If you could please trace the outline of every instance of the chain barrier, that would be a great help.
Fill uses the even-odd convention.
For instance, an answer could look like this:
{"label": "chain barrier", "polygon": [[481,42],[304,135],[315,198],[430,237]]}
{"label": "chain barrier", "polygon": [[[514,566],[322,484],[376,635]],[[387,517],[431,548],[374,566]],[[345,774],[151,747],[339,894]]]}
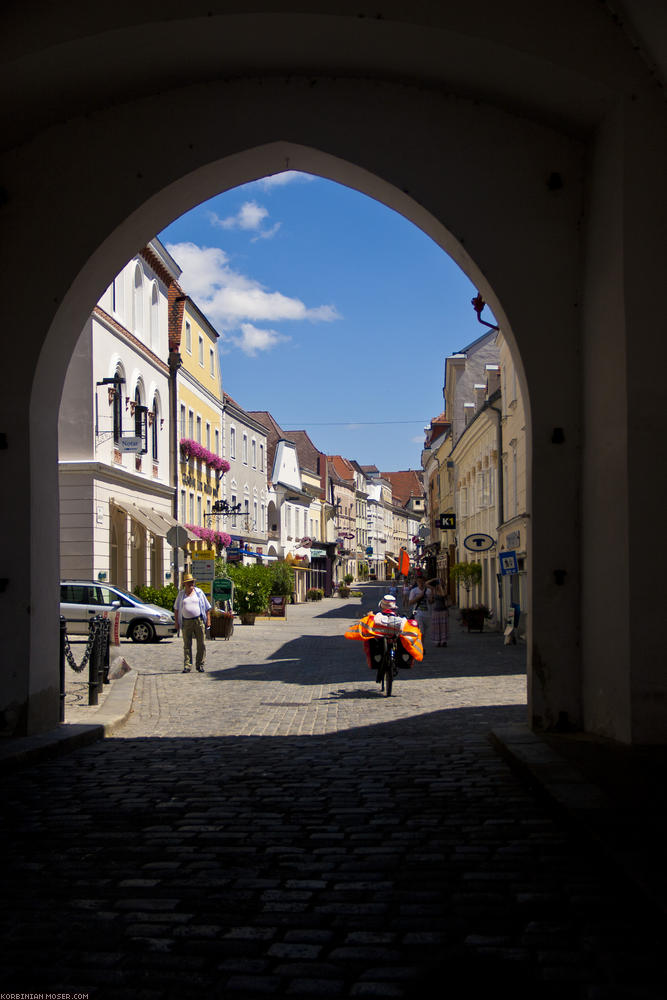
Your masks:
{"label": "chain barrier", "polygon": [[66,632],[64,634],[64,650],[65,656],[69,665],[75,672],[80,673],[85,669],[91,655],[100,625],[100,623],[95,617],[89,621],[89,636],[81,663],[78,666],[70,646],[69,638]]}
{"label": "chain barrier", "polygon": [[89,666],[88,683],[88,705],[98,705],[98,697],[102,690],[103,684],[108,683],[109,659],[109,647],[111,627],[111,621],[101,615],[96,615],[88,621],[89,635],[81,664],[77,664],[72,651],[66,629],[66,621],[61,615],[60,641],[60,720],[64,722],[65,696],[65,660],[70,666],[76,673],[81,673],[87,664]]}

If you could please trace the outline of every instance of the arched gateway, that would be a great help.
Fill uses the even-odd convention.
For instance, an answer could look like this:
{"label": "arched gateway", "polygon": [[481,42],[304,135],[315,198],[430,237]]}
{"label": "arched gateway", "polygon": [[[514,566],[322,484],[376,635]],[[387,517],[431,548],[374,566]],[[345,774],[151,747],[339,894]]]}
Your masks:
{"label": "arched gateway", "polygon": [[277,1],[248,16],[228,2],[191,3],[184,19],[181,5],[164,0],[156,23],[134,4],[114,4],[113,18],[83,2],[69,4],[67,20],[54,7],[7,19],[5,73],[12,90],[2,131],[1,187],[4,362],[0,398],[2,564],[0,568],[1,716],[5,734],[40,733],[58,718],[58,600],[57,413],[65,372],[78,333],[103,289],[129,258],[171,219],[221,190],[289,167],[324,175],[375,197],[419,225],[459,263],[484,295],[522,360],[524,397],[530,402],[532,611],[528,641],[530,722],[537,727],[568,725],[639,743],[665,739],[665,682],[658,669],[663,657],[653,612],[666,604],[660,495],[652,480],[662,452],[661,355],[654,297],[667,272],[666,226],[667,112],[654,76],[616,19],[596,0],[560,5],[556,24],[539,23],[533,2],[484,0],[455,11],[426,2],[379,4],[368,17],[352,5],[315,0],[304,15]]}

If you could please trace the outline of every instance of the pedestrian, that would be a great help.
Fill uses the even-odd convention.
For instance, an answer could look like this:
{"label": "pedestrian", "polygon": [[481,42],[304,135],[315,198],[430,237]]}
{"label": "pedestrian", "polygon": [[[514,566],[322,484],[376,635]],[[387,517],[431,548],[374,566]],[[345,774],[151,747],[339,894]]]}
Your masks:
{"label": "pedestrian", "polygon": [[431,610],[430,618],[431,634],[431,638],[435,645],[441,647],[447,645],[448,633],[448,617],[447,598],[444,589],[440,580],[436,577],[429,581],[432,598],[430,606]]}
{"label": "pedestrian", "polygon": [[431,594],[430,590],[427,586],[423,570],[419,569],[416,572],[414,585],[410,591],[408,602],[409,611],[413,614],[422,635],[422,641],[424,641],[428,632],[430,612],[430,604]]}
{"label": "pedestrian", "polygon": [[192,665],[192,642],[194,637],[196,644],[196,670],[203,673],[206,654],[205,639],[205,630],[210,627],[211,620],[210,616],[211,606],[206,596],[200,588],[196,587],[194,577],[187,572],[183,577],[183,587],[179,592],[174,603],[175,626],[177,630],[182,629],[184,650],[184,662],[183,673],[190,673]]}

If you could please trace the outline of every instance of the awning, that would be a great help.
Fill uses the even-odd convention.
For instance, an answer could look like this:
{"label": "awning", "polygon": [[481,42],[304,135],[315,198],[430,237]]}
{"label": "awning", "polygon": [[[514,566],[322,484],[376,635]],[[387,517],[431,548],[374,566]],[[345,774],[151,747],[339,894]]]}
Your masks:
{"label": "awning", "polygon": [[385,554],[385,561],[397,567],[398,563],[396,559],[395,559],[391,556],[387,554]]}
{"label": "awning", "polygon": [[[170,514],[150,508],[142,507],[131,501],[123,500],[123,503],[113,498],[112,502],[115,507],[123,511],[156,537],[165,537],[170,528],[179,524]],[[189,541],[199,541],[198,537],[187,529]]]}
{"label": "awning", "polygon": [[184,527],[187,532],[189,540],[193,542],[201,541],[201,539],[184,525],[180,524],[171,514],[161,511],[157,511],[153,508],[148,509],[142,508],[143,511],[158,523],[163,522],[166,526],[165,534],[172,527],[177,526]]}

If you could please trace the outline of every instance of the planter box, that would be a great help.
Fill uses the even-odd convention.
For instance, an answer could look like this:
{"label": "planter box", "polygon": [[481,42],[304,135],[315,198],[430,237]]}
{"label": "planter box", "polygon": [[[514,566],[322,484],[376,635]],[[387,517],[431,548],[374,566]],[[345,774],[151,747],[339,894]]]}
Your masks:
{"label": "planter box", "polygon": [[216,613],[212,612],[211,618],[210,635],[210,639],[229,639],[233,633],[233,622],[234,616],[232,613],[224,612]]}
{"label": "planter box", "polygon": [[467,627],[468,633],[472,630],[483,631],[484,627],[485,616],[484,612],[476,609],[462,609],[461,615],[463,624]]}

